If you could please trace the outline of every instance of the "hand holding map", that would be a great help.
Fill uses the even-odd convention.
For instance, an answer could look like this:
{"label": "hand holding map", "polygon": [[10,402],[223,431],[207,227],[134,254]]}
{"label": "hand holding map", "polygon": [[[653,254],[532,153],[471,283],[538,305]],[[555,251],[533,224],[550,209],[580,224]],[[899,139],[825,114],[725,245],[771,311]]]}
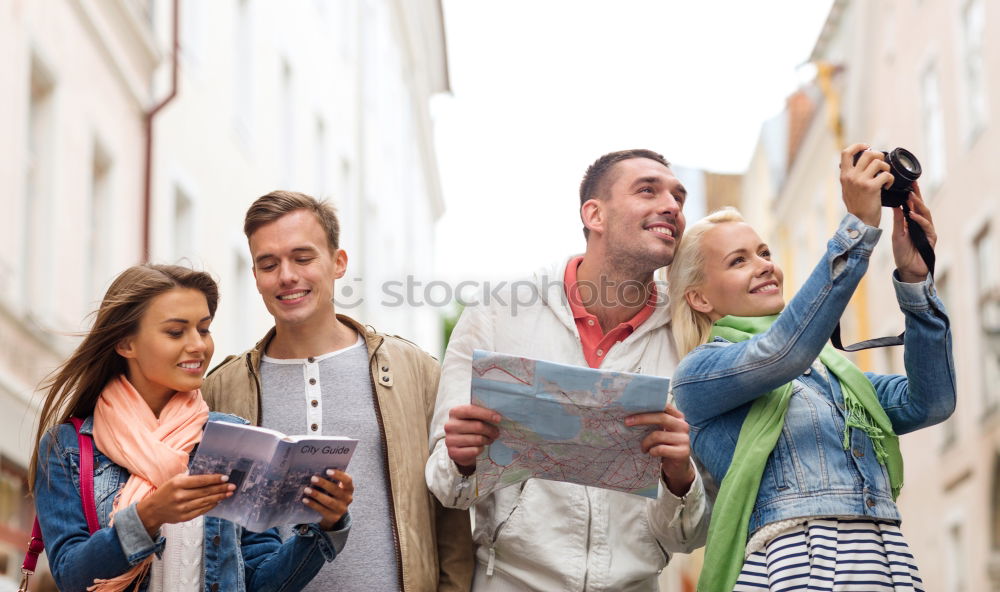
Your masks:
{"label": "hand holding map", "polygon": [[642,441],[643,451],[660,459],[667,486],[672,493],[679,497],[686,495],[695,478],[695,471],[690,458],[690,430],[683,414],[672,404],[668,404],[663,412],[643,413],[627,417],[625,421],[628,427],[646,425],[653,426],[656,430],[648,434]]}
{"label": "hand holding map", "polygon": [[450,409],[448,419],[444,426],[445,435],[445,443],[450,457],[455,463],[462,474],[468,475],[475,471],[478,456],[498,437],[499,433],[497,426],[501,418],[496,412],[476,405],[460,405]]}
{"label": "hand holding map", "polygon": [[493,489],[515,484],[533,477],[606,488],[656,498],[658,490],[660,457],[647,454],[643,441],[658,429],[657,425],[626,426],[625,417],[643,413],[663,413],[669,387],[667,378],[570,366],[504,354],[476,350],[473,355],[471,403],[492,410],[500,415],[499,436],[477,457],[476,472],[480,489]]}

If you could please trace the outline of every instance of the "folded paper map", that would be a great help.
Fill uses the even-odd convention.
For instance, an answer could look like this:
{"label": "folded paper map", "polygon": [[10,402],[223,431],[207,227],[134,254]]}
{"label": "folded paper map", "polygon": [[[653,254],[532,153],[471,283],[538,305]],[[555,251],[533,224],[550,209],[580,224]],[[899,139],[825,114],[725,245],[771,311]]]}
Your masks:
{"label": "folded paper map", "polygon": [[605,488],[655,498],[658,490],[659,460],[642,451],[641,442],[655,427],[651,426],[625,427],[624,418],[635,413],[663,411],[670,385],[667,378],[586,368],[479,350],[474,350],[472,366],[471,401],[475,404],[492,409],[501,415],[500,436],[478,457],[476,473],[479,489],[499,489],[533,477]]}

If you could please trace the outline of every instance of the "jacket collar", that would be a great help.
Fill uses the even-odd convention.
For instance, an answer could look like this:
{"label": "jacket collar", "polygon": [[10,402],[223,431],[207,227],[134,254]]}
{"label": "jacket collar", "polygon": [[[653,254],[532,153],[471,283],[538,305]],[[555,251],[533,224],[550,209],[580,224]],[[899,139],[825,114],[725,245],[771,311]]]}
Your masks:
{"label": "jacket collar", "polygon": [[[533,276],[533,280],[544,304],[549,307],[558,319],[568,328],[575,333],[577,332],[575,320],[566,295],[565,285],[563,280],[566,266],[570,261],[580,255],[573,255],[563,259],[561,263],[555,263],[540,269]],[[641,336],[650,331],[670,325],[670,309],[667,297],[667,288],[666,281],[657,279],[657,294],[661,300],[656,306],[650,318],[637,327],[635,331],[629,338],[635,338]]]}
{"label": "jacket collar", "polygon": [[[346,315],[341,314],[337,314],[337,319],[346,324],[353,329],[364,338],[370,359],[375,355],[375,353],[384,341],[384,336],[378,332],[370,325],[366,326]],[[259,368],[260,364],[261,358],[267,347],[276,335],[276,327],[272,327],[267,333],[247,354],[250,359],[250,363],[253,368]]]}

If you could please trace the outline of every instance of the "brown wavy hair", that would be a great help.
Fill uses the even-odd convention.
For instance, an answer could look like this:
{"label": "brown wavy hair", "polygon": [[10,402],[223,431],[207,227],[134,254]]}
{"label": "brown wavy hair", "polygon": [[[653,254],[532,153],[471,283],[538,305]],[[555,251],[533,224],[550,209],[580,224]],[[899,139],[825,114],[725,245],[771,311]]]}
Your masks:
{"label": "brown wavy hair", "polygon": [[108,289],[97,311],[93,325],[69,358],[43,380],[38,389],[46,391],[34,441],[34,447],[29,472],[29,488],[33,491],[39,457],[39,448],[42,438],[51,428],[65,422],[71,417],[86,418],[93,413],[98,399],[107,383],[113,378],[126,373],[127,363],[115,350],[116,345],[122,340],[137,333],[142,318],[154,298],[176,288],[196,289],[205,295],[210,313],[214,317],[219,297],[217,284],[210,274],[181,266],[144,264],[130,267],[117,276]]}
{"label": "brown wavy hair", "polygon": [[252,203],[245,215],[244,228],[244,233],[247,239],[262,226],[275,221],[288,214],[298,210],[312,211],[326,234],[329,250],[334,251],[339,249],[340,224],[334,207],[330,202],[318,200],[303,193],[289,191],[277,190],[258,198]]}

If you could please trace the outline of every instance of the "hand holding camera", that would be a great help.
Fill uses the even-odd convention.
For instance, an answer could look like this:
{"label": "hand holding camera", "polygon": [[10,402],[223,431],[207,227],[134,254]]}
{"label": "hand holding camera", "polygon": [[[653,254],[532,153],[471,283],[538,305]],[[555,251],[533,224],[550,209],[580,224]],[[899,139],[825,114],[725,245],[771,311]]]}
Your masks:
{"label": "hand holding camera", "polygon": [[840,180],[842,187],[842,197],[848,211],[869,226],[877,227],[880,221],[881,211],[880,195],[882,190],[893,185],[895,180],[890,170],[889,164],[882,153],[867,150],[868,146],[861,144],[853,144],[842,151]]}
{"label": "hand holding camera", "polygon": [[937,238],[930,211],[924,202],[918,185],[915,181],[912,185],[912,191],[906,203],[907,214],[902,206],[893,209],[893,221],[892,240],[894,259],[901,281],[909,283],[917,283],[925,280],[931,269],[913,239],[917,231],[921,232],[932,254]]}
{"label": "hand holding camera", "polygon": [[[881,206],[893,208],[893,253],[900,280],[909,283],[921,282],[934,273],[935,261],[934,247],[937,238],[929,210],[923,201],[917,181],[922,172],[919,162],[911,152],[902,148],[896,148],[889,152],[869,150],[866,144],[853,144],[843,151],[840,165],[843,199],[848,211],[870,226],[879,226]],[[841,343],[839,323],[830,337],[834,347],[846,351],[857,351],[870,348],[903,344],[903,335],[871,339],[847,346]]]}
{"label": "hand holding camera", "polygon": [[[922,281],[928,273],[933,273],[935,260],[933,249],[936,238],[929,212],[921,197],[916,182],[922,172],[921,164],[912,153],[905,149],[898,147],[889,152],[868,150],[868,145],[855,144],[842,151],[841,176],[845,204],[849,211],[871,226],[877,226],[881,215],[872,212],[871,193],[875,186],[879,187],[880,205],[894,209],[893,249],[900,274],[913,279],[922,271],[916,281]],[[849,154],[851,165],[846,163]]]}

